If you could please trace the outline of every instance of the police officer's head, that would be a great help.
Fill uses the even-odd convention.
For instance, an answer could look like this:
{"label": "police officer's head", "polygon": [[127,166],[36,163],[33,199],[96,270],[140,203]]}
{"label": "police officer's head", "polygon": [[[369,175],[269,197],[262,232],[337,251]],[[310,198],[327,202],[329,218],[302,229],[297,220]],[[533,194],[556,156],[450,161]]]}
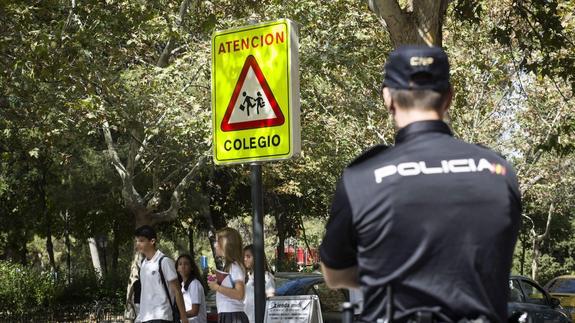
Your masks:
{"label": "police officer's head", "polygon": [[446,53],[440,47],[432,47],[416,45],[412,46],[402,46],[391,52],[385,66],[382,92],[386,106],[394,116],[398,126],[402,127],[411,122],[423,119],[442,119],[451,102],[452,91],[449,79],[449,65]]}

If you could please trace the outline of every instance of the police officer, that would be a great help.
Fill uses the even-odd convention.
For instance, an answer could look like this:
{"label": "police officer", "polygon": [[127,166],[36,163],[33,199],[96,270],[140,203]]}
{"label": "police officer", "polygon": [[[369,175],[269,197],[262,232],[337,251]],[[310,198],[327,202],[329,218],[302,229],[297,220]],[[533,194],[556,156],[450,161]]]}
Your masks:
{"label": "police officer", "polygon": [[328,285],[333,288],[360,287],[365,295],[361,322],[377,322],[386,318],[387,287],[391,285],[395,321],[404,321],[412,312],[431,313],[438,322],[482,318],[492,322],[507,321],[508,280],[520,221],[521,203],[517,180],[513,169],[503,158],[489,149],[453,138],[450,128],[442,120],[451,103],[453,93],[449,80],[449,66],[447,56],[440,47],[406,46],[393,51],[386,62],[382,94],[385,105],[394,119],[397,130],[394,147],[376,146],[359,157],[344,170],[336,189],[330,216],[320,251],[324,275]]}

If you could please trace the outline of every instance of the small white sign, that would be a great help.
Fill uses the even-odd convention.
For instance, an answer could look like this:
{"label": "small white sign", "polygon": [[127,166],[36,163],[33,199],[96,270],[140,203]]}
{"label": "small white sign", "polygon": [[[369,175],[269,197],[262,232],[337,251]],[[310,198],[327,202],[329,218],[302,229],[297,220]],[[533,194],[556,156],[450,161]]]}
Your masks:
{"label": "small white sign", "polygon": [[267,299],[264,323],[323,323],[323,319],[321,313],[321,309],[318,296],[316,295],[302,295],[298,296],[278,296]]}

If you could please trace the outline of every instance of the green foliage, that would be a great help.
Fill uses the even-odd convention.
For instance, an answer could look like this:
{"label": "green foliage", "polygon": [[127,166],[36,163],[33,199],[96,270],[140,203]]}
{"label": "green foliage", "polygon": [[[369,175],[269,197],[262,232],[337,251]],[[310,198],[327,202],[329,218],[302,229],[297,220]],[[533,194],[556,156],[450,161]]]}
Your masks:
{"label": "green foliage", "polygon": [[481,1],[473,0],[458,0],[453,5],[453,9],[454,17],[459,20],[474,23],[478,23],[481,21],[481,17],[483,9]]}
{"label": "green foliage", "polygon": [[575,7],[575,1],[542,0],[528,1],[513,0],[508,2],[507,15],[503,22],[492,29],[493,37],[499,42],[508,46],[512,49],[517,49],[520,53],[520,65],[527,71],[546,77],[558,77],[570,84],[571,90],[575,92],[575,60],[574,56],[575,50],[575,23],[573,19],[573,14]]}
{"label": "green foliage", "polygon": [[4,261],[0,261],[0,313],[21,314],[42,307],[47,307],[52,304],[57,290],[55,281],[52,275],[48,272],[39,272],[36,270],[32,270],[20,265]]}
{"label": "green foliage", "polygon": [[294,257],[290,257],[286,256],[282,261],[276,261],[276,272],[296,272],[300,269],[299,268],[296,261]]}
{"label": "green foliage", "polygon": [[91,271],[86,271],[76,272],[73,276],[70,285],[62,280],[58,286],[57,294],[54,297],[54,303],[65,307],[86,306],[90,306],[95,303],[106,304],[111,304],[116,312],[121,310],[125,295],[125,287],[128,281],[126,274],[109,274],[100,279]]}
{"label": "green foliage", "polygon": [[[10,317],[28,316],[34,313],[44,313],[45,317],[49,315],[62,315],[62,313],[57,313],[58,309],[80,313],[93,310],[95,304],[99,304],[107,310],[116,313],[121,312],[127,279],[126,274],[113,274],[105,275],[103,279],[97,278],[93,271],[76,272],[70,277],[71,283],[67,282],[64,276],[31,268],[5,261],[0,261],[0,313],[5,316]],[[46,309],[54,310],[53,312]]]}

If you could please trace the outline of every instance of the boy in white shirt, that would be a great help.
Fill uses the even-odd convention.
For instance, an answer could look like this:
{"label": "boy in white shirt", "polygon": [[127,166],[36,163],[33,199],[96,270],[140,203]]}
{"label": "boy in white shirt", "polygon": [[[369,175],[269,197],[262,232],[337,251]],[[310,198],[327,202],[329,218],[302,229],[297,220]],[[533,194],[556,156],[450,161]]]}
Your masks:
{"label": "boy in white shirt", "polygon": [[[145,225],[138,228],[135,233],[136,241],[136,249],[143,254],[145,258],[141,265],[140,270],[141,295],[139,312],[135,322],[150,323],[157,323],[174,322],[171,304],[176,303],[179,313],[181,322],[188,323],[183,298],[180,289],[180,285],[175,268],[174,261],[156,249],[157,236],[155,231],[151,226]],[[164,277],[164,283],[161,279],[161,273]],[[169,297],[167,294],[167,288],[169,291]]]}

